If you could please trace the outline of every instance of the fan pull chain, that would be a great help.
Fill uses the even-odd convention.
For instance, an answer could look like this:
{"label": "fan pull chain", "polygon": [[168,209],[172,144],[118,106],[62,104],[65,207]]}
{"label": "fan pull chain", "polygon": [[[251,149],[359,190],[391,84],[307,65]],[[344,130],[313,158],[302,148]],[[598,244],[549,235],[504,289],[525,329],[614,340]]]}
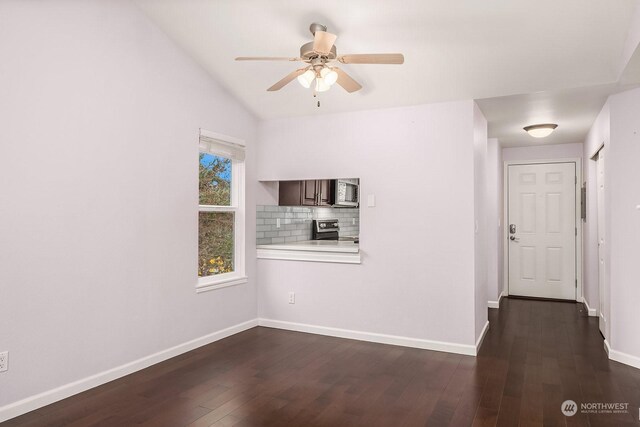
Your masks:
{"label": "fan pull chain", "polygon": [[[313,96],[314,98],[318,98],[318,95],[316,91],[314,90]],[[318,109],[320,106],[320,100],[318,99],[317,104]]]}

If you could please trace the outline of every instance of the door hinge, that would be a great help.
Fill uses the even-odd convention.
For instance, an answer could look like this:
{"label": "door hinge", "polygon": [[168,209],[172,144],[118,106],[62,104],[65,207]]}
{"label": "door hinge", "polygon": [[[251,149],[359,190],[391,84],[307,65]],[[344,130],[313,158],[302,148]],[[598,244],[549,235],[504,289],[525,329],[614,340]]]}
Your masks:
{"label": "door hinge", "polygon": [[575,236],[577,236],[577,227],[575,227]]}
{"label": "door hinge", "polygon": [[574,183],[577,184],[577,176],[574,176],[575,180]]}

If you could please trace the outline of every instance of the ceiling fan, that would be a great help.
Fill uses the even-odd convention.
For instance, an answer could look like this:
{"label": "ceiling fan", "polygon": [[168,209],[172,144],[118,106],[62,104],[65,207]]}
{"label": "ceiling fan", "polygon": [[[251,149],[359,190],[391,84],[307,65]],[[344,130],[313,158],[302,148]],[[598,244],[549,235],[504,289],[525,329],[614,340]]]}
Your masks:
{"label": "ceiling fan", "polygon": [[362,86],[345,72],[334,65],[335,63],[350,64],[404,64],[404,55],[397,53],[369,54],[350,54],[338,56],[335,44],[337,36],[326,31],[327,27],[317,23],[311,23],[310,30],[314,37],[314,41],[303,44],[300,49],[300,57],[237,57],[235,61],[260,60],[290,61],[294,62],[300,61],[309,65],[294,71],[266,90],[271,91],[277,91],[295,79],[305,88],[311,87],[315,79],[314,92],[325,92],[336,82],[349,93],[360,90]]}

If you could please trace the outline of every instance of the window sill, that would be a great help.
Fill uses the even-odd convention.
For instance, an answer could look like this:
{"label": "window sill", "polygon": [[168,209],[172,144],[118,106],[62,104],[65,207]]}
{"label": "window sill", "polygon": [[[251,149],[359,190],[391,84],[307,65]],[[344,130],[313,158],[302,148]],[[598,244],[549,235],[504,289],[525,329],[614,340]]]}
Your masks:
{"label": "window sill", "polygon": [[196,287],[196,292],[200,293],[209,291],[228,287],[246,283],[248,282],[248,276],[237,276],[221,279],[212,279],[209,281],[203,283],[199,283]]}
{"label": "window sill", "polygon": [[354,253],[344,252],[336,252],[305,250],[293,250],[267,249],[263,247],[257,249],[257,258],[260,259],[286,260],[297,261],[306,261],[332,263],[355,264],[361,264],[361,257],[359,251]]}

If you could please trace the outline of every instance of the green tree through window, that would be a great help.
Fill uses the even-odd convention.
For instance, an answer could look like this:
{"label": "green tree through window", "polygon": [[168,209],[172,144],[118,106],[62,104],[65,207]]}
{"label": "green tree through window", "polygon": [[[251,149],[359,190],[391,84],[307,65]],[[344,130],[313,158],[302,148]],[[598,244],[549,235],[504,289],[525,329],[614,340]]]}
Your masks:
{"label": "green tree through window", "polygon": [[200,153],[199,156],[199,205],[228,206],[231,204],[231,170],[232,164],[230,159],[210,154]]}
{"label": "green tree through window", "polygon": [[199,203],[201,207],[199,214],[199,242],[198,273],[199,277],[234,272],[234,212],[214,212],[203,210],[202,207],[213,206],[231,206],[231,193],[232,163],[230,159],[206,153],[199,153]]}

